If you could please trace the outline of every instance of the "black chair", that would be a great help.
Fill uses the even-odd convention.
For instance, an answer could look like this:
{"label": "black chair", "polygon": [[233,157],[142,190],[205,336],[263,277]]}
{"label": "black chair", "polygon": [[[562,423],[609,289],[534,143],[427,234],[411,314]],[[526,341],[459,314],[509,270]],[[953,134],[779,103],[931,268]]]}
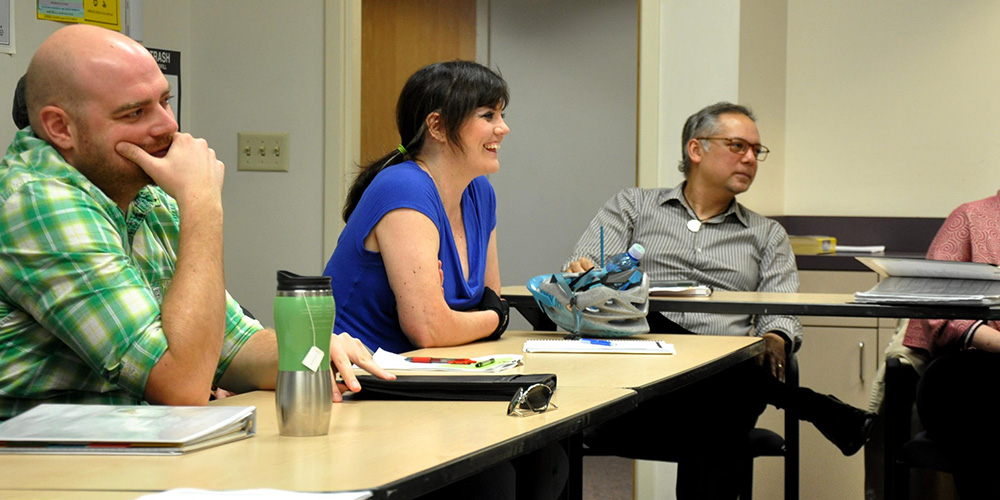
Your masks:
{"label": "black chair", "polygon": [[[753,460],[758,457],[784,457],[784,491],[786,500],[797,500],[799,496],[799,469],[800,453],[799,449],[800,433],[798,416],[792,411],[784,410],[784,437],[768,429],[756,428],[750,432],[750,444],[751,456],[748,465],[745,469],[749,475],[742,480],[740,500],[751,500],[753,487]],[[796,389],[799,385],[799,373],[796,353],[791,353],[786,360],[785,383]]]}
{"label": "black chair", "polygon": [[[784,488],[786,500],[797,500],[799,496],[799,419],[792,411],[784,410],[784,437],[769,429],[757,428],[750,431],[750,455],[746,458],[748,462],[744,468],[746,475],[740,479],[740,500],[751,500],[753,487],[753,460],[758,457],[784,457]],[[614,452],[584,447],[581,453],[594,456],[613,455],[642,460],[661,460],[660,456],[640,442],[633,448],[616,447]],[[797,388],[799,381],[797,360],[794,353],[786,361],[786,383]]]}
{"label": "black chair", "polygon": [[17,128],[21,129],[29,125],[29,121],[25,93],[25,75],[22,75],[16,85],[12,106],[12,118]]}
{"label": "black chair", "polygon": [[888,358],[886,362],[884,412],[885,432],[884,458],[885,482],[885,500],[901,500],[909,498],[910,488],[910,468],[919,468],[940,471],[949,473],[953,471],[953,462],[939,444],[928,438],[925,431],[913,432],[912,424],[916,387],[919,376],[912,366],[902,363],[899,358]]}

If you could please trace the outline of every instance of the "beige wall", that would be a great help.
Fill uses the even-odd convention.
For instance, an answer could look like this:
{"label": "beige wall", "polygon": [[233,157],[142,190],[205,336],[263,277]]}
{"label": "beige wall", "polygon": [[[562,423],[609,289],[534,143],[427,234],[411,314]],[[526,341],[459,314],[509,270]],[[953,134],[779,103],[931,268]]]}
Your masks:
{"label": "beige wall", "polygon": [[739,102],[751,107],[756,114],[762,143],[772,151],[764,162],[758,163],[758,172],[751,190],[740,196],[740,202],[760,213],[770,215],[783,214],[786,172],[785,163],[786,151],[785,132],[786,96],[785,77],[787,0],[743,0],[740,10],[739,69]]}
{"label": "beige wall", "polygon": [[1000,3],[969,0],[953,2],[908,2],[904,0],[815,2],[808,0],[713,0],[710,4],[669,1],[651,2],[656,8],[643,8],[660,18],[657,37],[642,36],[648,52],[659,51],[655,76],[649,77],[651,64],[644,64],[640,85],[658,84],[659,92],[655,103],[641,106],[640,111],[658,115],[655,126],[643,126],[639,139],[654,132],[660,140],[655,146],[640,150],[640,183],[644,186],[672,186],[680,177],[674,170],[679,152],[677,137],[684,118],[698,107],[722,99],[736,99],[756,109],[763,140],[774,152],[760,168],[754,187],[739,199],[763,214],[903,216],[943,217],[960,203],[994,194],[1000,186],[1000,143],[992,126],[992,110],[1000,109],[1000,67],[994,54],[1000,45]]}
{"label": "beige wall", "polygon": [[[27,2],[15,2],[15,27],[16,53],[12,55],[0,54],[0,100],[0,142],[6,147],[16,130],[10,118],[11,114],[12,96],[17,80],[24,74],[37,47],[53,32],[66,24],[36,19],[34,4]],[[143,44],[150,47],[182,51],[182,75],[187,75],[189,69],[188,58],[190,50],[189,40],[190,36],[189,8],[190,0],[173,0],[169,2],[145,2],[143,11],[144,19],[144,39]],[[182,128],[188,123],[189,100],[183,99],[181,116],[184,121]],[[184,78],[184,93],[194,92]]]}
{"label": "beige wall", "polygon": [[[943,216],[959,203],[993,194],[1000,186],[999,145],[988,110],[1000,109],[1000,67],[994,54],[1000,45],[1000,2],[964,0],[954,2],[757,0],[664,1],[642,0],[642,12],[653,11],[657,20],[642,20],[643,40],[653,40],[656,65],[651,78],[646,64],[639,87],[658,89],[658,101],[639,109],[654,107],[652,161],[639,159],[642,185],[672,185],[681,179],[675,168],[680,150],[678,137],[683,119],[705,103],[734,98],[756,107],[765,143],[776,151],[761,167],[755,187],[740,199],[764,214]],[[225,197],[227,278],[232,292],[269,323],[274,271],[281,268],[318,273],[328,256],[322,247],[324,124],[324,62],[344,54],[324,54],[323,0],[300,0],[292,10],[267,0],[169,1],[144,3],[145,45],[182,51],[184,130],[207,138],[228,166]],[[61,24],[34,19],[34,9],[18,1],[15,9],[17,54],[0,58],[0,141],[7,143],[14,133],[10,118],[10,93],[38,44]],[[291,171],[286,174],[235,172],[235,135],[240,130],[290,131],[292,144]]]}
{"label": "beige wall", "polygon": [[36,20],[34,6],[26,2],[13,2],[14,6],[14,36],[16,53],[12,55],[8,54],[0,54],[0,89],[4,90],[0,94],[0,141],[5,152],[16,131],[11,118],[11,111],[13,92],[19,79],[26,71],[32,56],[39,45],[53,32],[63,24],[47,21]]}
{"label": "beige wall", "polygon": [[180,130],[187,131],[191,127],[192,101],[197,89],[191,80],[191,61],[194,55],[191,50],[191,33],[190,10],[191,0],[172,0],[168,2],[143,2],[143,38],[141,42],[146,47],[177,51],[181,52],[181,91]]}
{"label": "beige wall", "polygon": [[[271,324],[276,269],[286,269],[301,273],[320,273],[327,257],[322,247],[324,169],[324,0],[297,0],[293,9],[283,3],[264,0],[223,0],[203,1],[177,0],[169,2],[143,2],[144,46],[182,51],[182,130],[207,139],[227,167],[224,196],[226,245],[225,252],[227,286],[232,293],[267,325]],[[37,46],[63,23],[36,20],[34,9],[19,1],[15,12],[17,55],[0,57],[0,138],[6,145],[15,132],[10,116],[11,96],[18,78],[23,74]],[[238,131],[287,131],[292,135],[289,173],[236,172],[236,135]]]}
{"label": "beige wall", "polygon": [[[658,82],[648,82],[658,86],[660,98],[657,124],[658,154],[655,183],[642,187],[673,186],[682,181],[684,176],[676,169],[681,156],[681,131],[685,118],[706,105],[723,100],[736,101],[739,96],[739,74],[740,0],[707,0],[696,2],[681,0],[665,0],[659,2],[659,66],[657,76]],[[640,179],[646,178],[640,170]]]}
{"label": "beige wall", "polygon": [[[297,0],[291,9],[288,3],[263,0],[217,0],[191,2],[190,23],[191,44],[190,71],[186,78],[192,89],[185,98],[190,99],[192,131],[208,140],[227,167],[224,192],[226,281],[228,290],[267,325],[271,325],[276,270],[284,269],[302,274],[319,274],[327,260],[322,248],[323,209],[324,107],[324,4],[322,0]],[[288,173],[237,171],[236,141],[238,131],[290,132],[290,168]]]}
{"label": "beige wall", "polygon": [[[670,187],[684,180],[677,168],[681,153],[680,135],[683,124],[687,117],[706,105],[724,100],[749,105],[757,116],[762,140],[773,152],[760,167],[753,188],[740,197],[741,202],[760,213],[772,215],[784,212],[785,169],[785,102],[786,0],[713,0],[695,3],[682,0],[645,0],[640,3],[641,46],[640,50],[639,185],[643,187]],[[643,92],[651,88],[659,89],[653,93]]]}
{"label": "beige wall", "polygon": [[959,203],[992,195],[1000,188],[1000,139],[993,116],[1000,110],[1000,64],[996,55],[1000,42],[1000,2],[967,0],[942,2],[840,0],[835,1],[788,0],[788,25],[785,213],[827,215],[945,216]]}

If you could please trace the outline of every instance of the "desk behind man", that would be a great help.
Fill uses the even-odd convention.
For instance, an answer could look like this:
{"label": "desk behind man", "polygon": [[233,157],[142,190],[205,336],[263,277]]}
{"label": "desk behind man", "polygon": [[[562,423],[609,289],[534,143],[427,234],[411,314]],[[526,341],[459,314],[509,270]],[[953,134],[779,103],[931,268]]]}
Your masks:
{"label": "desk behind man", "polygon": [[[683,155],[679,168],[687,180],[672,189],[627,189],[606,203],[580,239],[566,268],[577,273],[592,266],[600,247],[600,230],[604,227],[605,247],[616,251],[640,242],[647,250],[641,264],[652,280],[694,280],[720,290],[778,292],[796,292],[798,284],[795,261],[785,230],[777,223],[751,211],[736,202],[736,196],[748,190],[768,149],[761,144],[753,113],[743,106],[722,102],[702,109],[687,119],[682,134]],[[758,315],[720,315],[697,313],[664,313],[666,320],[650,319],[650,327],[670,333],[692,333],[712,335],[758,335],[766,341],[765,351],[758,361],[764,369],[746,365],[678,391],[670,400],[652,400],[632,414],[598,428],[585,440],[598,448],[628,455],[638,450],[644,456],[678,461],[678,498],[735,498],[738,485],[733,481],[747,457],[747,435],[767,403],[795,410],[800,417],[813,423],[847,455],[859,450],[871,425],[871,416],[831,398],[803,388],[792,390],[782,384],[785,357],[801,344],[801,324],[794,316]],[[649,442],[635,446],[632,430],[654,423],[694,431],[671,434],[670,443]]]}

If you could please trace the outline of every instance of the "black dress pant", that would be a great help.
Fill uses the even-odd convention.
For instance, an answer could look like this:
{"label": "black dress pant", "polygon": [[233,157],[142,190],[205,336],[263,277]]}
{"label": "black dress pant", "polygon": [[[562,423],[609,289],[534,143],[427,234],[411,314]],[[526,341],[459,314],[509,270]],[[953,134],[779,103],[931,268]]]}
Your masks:
{"label": "black dress pant", "polygon": [[735,499],[741,484],[735,479],[745,477],[744,468],[749,466],[749,434],[766,405],[765,389],[761,385],[781,384],[750,360],[703,380],[643,403],[636,410],[585,432],[584,443],[600,452],[638,459],[672,461],[678,463],[677,496],[679,500]]}
{"label": "black dress pant", "polygon": [[500,464],[492,468],[443,487],[419,498],[419,500],[446,500],[451,499],[462,500],[474,498],[478,500],[557,500],[565,488],[569,472],[568,455],[560,444],[555,443]]}

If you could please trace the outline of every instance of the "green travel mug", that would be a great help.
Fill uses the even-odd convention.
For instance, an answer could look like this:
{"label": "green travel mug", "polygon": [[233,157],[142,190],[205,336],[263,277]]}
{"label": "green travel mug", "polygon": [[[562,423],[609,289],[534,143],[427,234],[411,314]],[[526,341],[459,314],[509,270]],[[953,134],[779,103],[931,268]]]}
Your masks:
{"label": "green travel mug", "polygon": [[331,278],[326,276],[302,276],[286,271],[277,271],[277,292],[274,304],[274,316],[278,344],[279,368],[276,389],[276,407],[280,434],[287,436],[315,436],[328,434],[333,390],[329,351],[335,312],[335,305],[331,287]]}

